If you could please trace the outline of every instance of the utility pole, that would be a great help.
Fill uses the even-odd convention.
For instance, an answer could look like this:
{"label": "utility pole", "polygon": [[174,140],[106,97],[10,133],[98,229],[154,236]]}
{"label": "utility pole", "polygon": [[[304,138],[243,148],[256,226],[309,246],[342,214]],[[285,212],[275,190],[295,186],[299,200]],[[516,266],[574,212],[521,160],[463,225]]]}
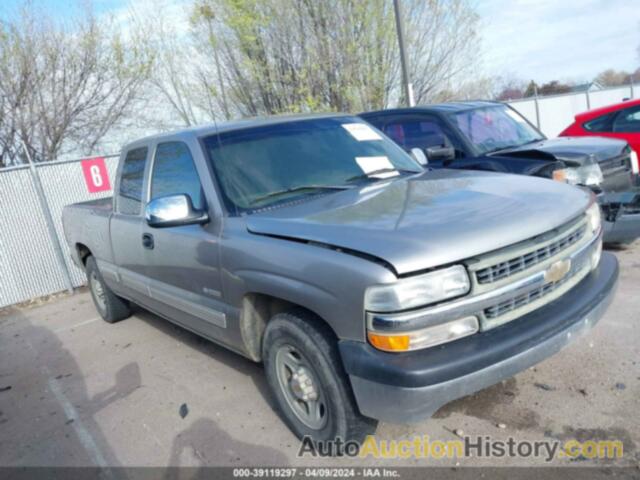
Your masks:
{"label": "utility pole", "polygon": [[415,104],[412,85],[409,80],[409,76],[404,42],[404,38],[400,0],[394,0],[394,8],[398,41],[399,46],[404,94],[405,101],[409,107],[413,107]]}

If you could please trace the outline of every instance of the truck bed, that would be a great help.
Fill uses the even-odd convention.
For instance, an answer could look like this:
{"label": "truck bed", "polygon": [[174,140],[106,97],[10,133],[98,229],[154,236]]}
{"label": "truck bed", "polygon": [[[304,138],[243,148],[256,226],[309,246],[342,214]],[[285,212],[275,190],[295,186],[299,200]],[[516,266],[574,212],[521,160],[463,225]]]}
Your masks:
{"label": "truck bed", "polygon": [[81,202],[70,205],[70,207],[78,209],[89,209],[98,211],[106,211],[111,213],[113,206],[113,197],[107,197],[103,198]]}
{"label": "truck bed", "polygon": [[65,235],[74,262],[83,269],[82,261],[78,254],[79,246],[86,246],[99,260],[113,261],[110,240],[110,220],[112,212],[113,201],[111,197],[73,204],[63,208],[62,218]]}

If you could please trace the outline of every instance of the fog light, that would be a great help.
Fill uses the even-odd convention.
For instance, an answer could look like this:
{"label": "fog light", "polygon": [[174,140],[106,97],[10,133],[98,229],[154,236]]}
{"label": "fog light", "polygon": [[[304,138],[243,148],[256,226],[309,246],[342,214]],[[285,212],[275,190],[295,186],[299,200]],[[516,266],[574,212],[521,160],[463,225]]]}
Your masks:
{"label": "fog light", "polygon": [[390,352],[397,352],[417,350],[438,345],[471,335],[479,330],[478,320],[474,315],[456,320],[410,332],[394,333],[382,333],[370,331],[368,333],[369,342],[377,349]]}

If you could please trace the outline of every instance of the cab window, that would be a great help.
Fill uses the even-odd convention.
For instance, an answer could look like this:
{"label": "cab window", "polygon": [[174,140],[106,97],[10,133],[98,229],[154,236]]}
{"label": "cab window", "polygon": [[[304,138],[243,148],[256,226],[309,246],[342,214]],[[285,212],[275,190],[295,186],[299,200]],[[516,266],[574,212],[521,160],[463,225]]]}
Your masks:
{"label": "cab window", "polygon": [[117,196],[117,206],[120,213],[128,215],[139,215],[141,210],[144,173],[148,149],[145,147],[131,149],[126,156],[121,170],[119,186]]}
{"label": "cab window", "polygon": [[195,208],[199,210],[204,209],[204,198],[200,180],[188,146],[182,142],[166,142],[158,145],[155,154],[151,184],[151,199],[170,195],[183,194],[189,195]]}
{"label": "cab window", "polygon": [[398,144],[408,151],[414,148],[419,148],[423,149],[431,147],[439,147],[451,145],[440,124],[434,120],[425,120],[415,119],[417,120],[397,121],[392,121],[384,126],[383,132]]}

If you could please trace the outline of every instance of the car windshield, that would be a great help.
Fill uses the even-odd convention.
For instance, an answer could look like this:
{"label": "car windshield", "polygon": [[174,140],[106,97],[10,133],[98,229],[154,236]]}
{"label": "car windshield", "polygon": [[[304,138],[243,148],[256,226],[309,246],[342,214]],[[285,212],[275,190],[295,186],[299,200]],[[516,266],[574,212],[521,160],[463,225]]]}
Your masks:
{"label": "car windshield", "polygon": [[495,105],[497,106],[485,107],[462,111],[451,115],[452,120],[466,138],[483,154],[497,151],[503,149],[519,146],[544,139],[521,115],[505,105]]}
{"label": "car windshield", "polygon": [[248,212],[308,195],[333,192],[348,188],[361,182],[369,182],[410,173],[419,173],[423,171],[422,167],[393,142],[359,118],[346,116],[284,121],[280,123],[240,129],[205,138],[204,143],[220,186],[223,198],[229,209],[237,214]]}

